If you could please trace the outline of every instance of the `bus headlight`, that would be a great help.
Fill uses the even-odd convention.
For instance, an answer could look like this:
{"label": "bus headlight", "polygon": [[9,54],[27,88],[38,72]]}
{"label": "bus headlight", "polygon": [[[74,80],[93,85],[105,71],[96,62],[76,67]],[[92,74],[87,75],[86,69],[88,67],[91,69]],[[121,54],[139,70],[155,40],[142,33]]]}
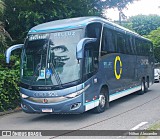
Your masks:
{"label": "bus headlight", "polygon": [[81,90],[78,91],[65,96],[67,98],[73,98],[81,94],[88,89],[90,85],[87,85],[86,87]]}
{"label": "bus headlight", "polygon": [[27,98],[30,97],[24,94],[20,93],[20,96],[23,98]]}

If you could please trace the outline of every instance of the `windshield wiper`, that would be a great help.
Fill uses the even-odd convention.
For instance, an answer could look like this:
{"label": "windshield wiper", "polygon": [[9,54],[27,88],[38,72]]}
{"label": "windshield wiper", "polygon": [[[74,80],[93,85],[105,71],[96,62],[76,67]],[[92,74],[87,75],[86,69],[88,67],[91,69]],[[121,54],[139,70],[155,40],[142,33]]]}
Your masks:
{"label": "windshield wiper", "polygon": [[54,75],[56,80],[58,84],[61,88],[63,87],[62,84],[62,82],[59,75],[55,69],[52,63],[50,63],[52,71],[53,71],[53,75]]}

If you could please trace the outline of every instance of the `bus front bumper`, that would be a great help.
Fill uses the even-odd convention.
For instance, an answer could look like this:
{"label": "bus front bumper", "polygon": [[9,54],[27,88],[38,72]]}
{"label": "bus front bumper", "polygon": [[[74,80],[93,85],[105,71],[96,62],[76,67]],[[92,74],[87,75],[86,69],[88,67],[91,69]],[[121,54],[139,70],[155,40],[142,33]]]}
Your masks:
{"label": "bus front bumper", "polygon": [[22,98],[22,101],[21,106],[24,112],[29,113],[52,113],[63,114],[67,113],[65,114],[74,113],[83,113],[85,110],[85,106],[83,104],[83,94],[80,95],[74,98],[71,98],[67,100],[59,102],[53,103],[47,103],[47,98],[44,98],[44,103],[40,103],[36,102],[26,99]]}

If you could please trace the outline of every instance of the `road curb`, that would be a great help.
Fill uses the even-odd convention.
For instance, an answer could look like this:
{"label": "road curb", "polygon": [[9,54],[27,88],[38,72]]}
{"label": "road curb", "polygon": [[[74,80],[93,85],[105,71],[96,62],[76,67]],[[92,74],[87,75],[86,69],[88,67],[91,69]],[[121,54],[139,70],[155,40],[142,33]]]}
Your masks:
{"label": "road curb", "polygon": [[0,112],[0,116],[3,116],[9,114],[19,112],[23,110],[19,107],[17,108],[16,109],[3,112]]}

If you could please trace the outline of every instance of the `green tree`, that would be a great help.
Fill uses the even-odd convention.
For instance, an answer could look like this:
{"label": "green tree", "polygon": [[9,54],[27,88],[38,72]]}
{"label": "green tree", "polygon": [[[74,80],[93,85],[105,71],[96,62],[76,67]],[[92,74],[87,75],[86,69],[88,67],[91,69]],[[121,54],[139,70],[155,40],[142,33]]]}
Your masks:
{"label": "green tree", "polygon": [[126,5],[127,4],[134,1],[134,0],[104,0],[4,0],[6,7],[4,19],[6,24],[6,28],[16,42],[15,43],[20,42],[22,43],[25,36],[30,28],[38,24],[50,21],[66,18],[76,17],[83,16],[102,16],[102,12],[104,8],[111,8],[118,7],[118,9],[123,9]]}
{"label": "green tree", "polygon": [[2,0],[0,0],[0,14],[3,14],[4,8],[5,8],[4,3]]}
{"label": "green tree", "polygon": [[154,30],[149,33],[150,34],[145,36],[150,39],[150,41],[151,39],[154,45],[154,47],[160,47],[160,27],[156,30]]}
{"label": "green tree", "polygon": [[111,8],[116,8],[120,11],[123,11],[121,10],[125,8],[127,4],[132,3],[135,1],[139,1],[137,0],[101,0],[101,4],[103,5],[102,8],[108,8],[106,9]]}
{"label": "green tree", "polygon": [[152,41],[154,46],[154,48],[155,58],[157,62],[160,62],[160,27],[156,30],[154,30],[149,33],[149,35],[144,36],[146,37]]}
{"label": "green tree", "polygon": [[[6,42],[6,38],[10,38],[11,39],[10,35],[8,33],[4,28],[4,25],[2,21],[0,21],[0,53],[4,53],[5,50],[7,46]],[[3,1],[1,0],[0,1],[0,20],[2,20],[3,13],[5,8],[5,5]]]}
{"label": "green tree", "polygon": [[128,20],[124,22],[123,26],[124,26],[136,32],[141,35],[148,35],[152,30],[156,30],[160,25],[160,16],[156,15],[136,15],[138,16],[133,16],[128,19]]}

